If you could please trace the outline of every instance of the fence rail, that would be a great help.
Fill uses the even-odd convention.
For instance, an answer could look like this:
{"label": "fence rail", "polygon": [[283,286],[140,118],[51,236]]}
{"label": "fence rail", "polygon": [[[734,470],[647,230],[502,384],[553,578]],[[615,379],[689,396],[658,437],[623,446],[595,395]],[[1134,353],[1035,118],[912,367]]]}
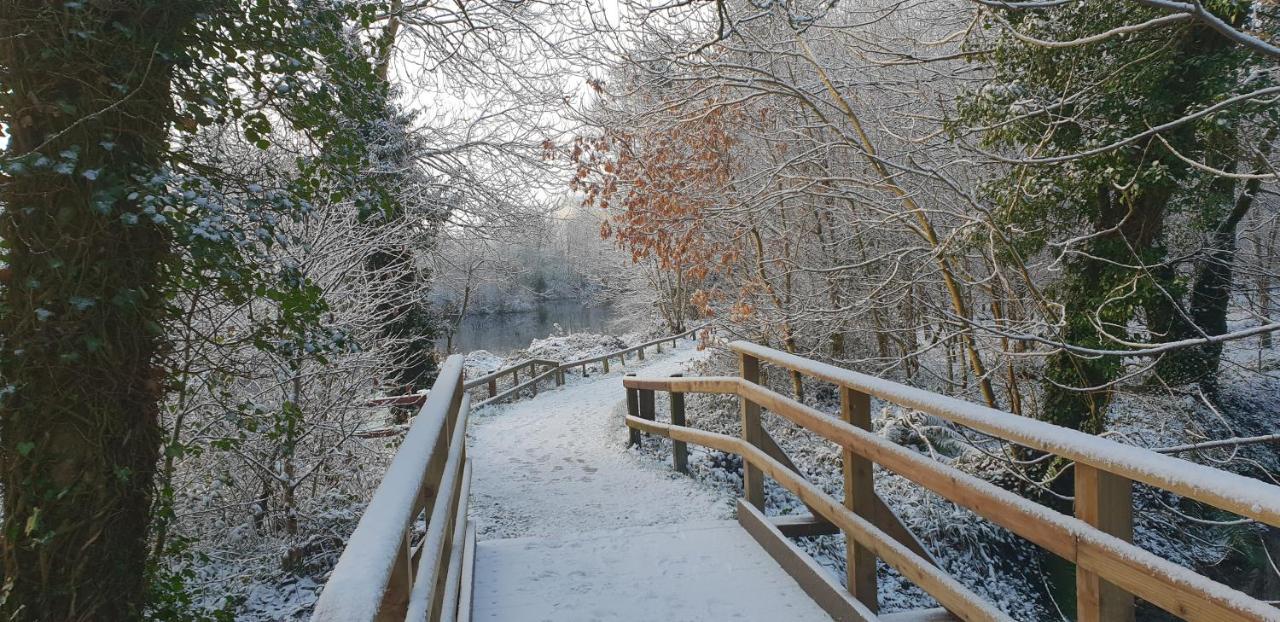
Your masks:
{"label": "fence rail", "polygon": [[[465,430],[471,402],[463,389],[463,357],[454,354],[441,367],[439,375],[346,546],[314,608],[313,622],[357,622],[379,620],[429,621],[467,619],[457,615],[460,608],[469,608],[475,533],[467,519],[471,464],[467,458]],[[426,531],[420,542],[413,543],[413,525],[421,515],[426,515]]]}
{"label": "fence rail", "polygon": [[[856,601],[837,606],[841,618],[874,620],[877,607],[875,564],[879,558],[927,591],[956,617],[965,620],[1005,620],[1009,618],[940,570],[875,494],[872,464],[880,465],[997,524],[1076,565],[1079,621],[1128,622],[1134,619],[1134,595],[1186,620],[1223,621],[1280,621],[1279,609],[1132,545],[1132,481],[1142,482],[1274,526],[1280,526],[1280,487],[1205,466],[842,369],[750,343],[736,341],[729,346],[740,355],[740,376],[687,378],[626,378],[629,414],[625,421],[633,437],[640,431],[740,455],[743,459],[745,503],[763,513],[765,475],[798,496],[821,524],[824,520],[845,533],[848,571],[844,588]],[[871,433],[870,396],[927,413],[1013,443],[1075,461],[1075,516],[1067,516]],[[762,408],[841,446],[843,453],[844,500],[835,500],[805,479],[761,426]],[[733,394],[739,396],[742,437],[712,433],[677,424],[684,421],[684,399],[672,400],[672,424],[657,422],[652,392]],[[760,385],[762,361],[834,384],[840,388],[841,412],[839,420]],[[684,466],[683,451],[672,451],[678,469]]]}
{"label": "fence rail", "polygon": [[[566,362],[538,358],[525,360],[476,378],[465,381],[463,389],[470,390],[483,386],[487,387],[487,397],[473,406],[477,408],[502,401],[529,389],[536,395],[539,383],[553,377],[556,386],[563,386],[566,372],[580,367],[582,375],[587,377],[591,365],[601,362],[604,374],[610,372],[610,360],[615,359],[624,365],[628,355],[635,354],[639,360],[644,360],[646,348],[654,347],[661,354],[663,344],[670,342],[674,348],[678,340],[685,337],[696,338],[696,333],[708,326],[704,325],[673,334],[592,357]],[[370,400],[366,405],[378,407],[391,406],[408,407],[421,405],[426,398],[426,394],[408,394]],[[510,387],[499,390],[500,381],[507,376],[511,376]],[[521,372],[526,372],[528,379],[520,381]]]}

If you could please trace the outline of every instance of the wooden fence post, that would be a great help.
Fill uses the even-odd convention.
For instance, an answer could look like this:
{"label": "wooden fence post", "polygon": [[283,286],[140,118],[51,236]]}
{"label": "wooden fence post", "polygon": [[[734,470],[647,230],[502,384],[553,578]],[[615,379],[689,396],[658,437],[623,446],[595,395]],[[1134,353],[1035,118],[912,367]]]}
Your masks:
{"label": "wooden fence post", "polygon": [[[761,409],[758,405],[741,396],[739,397],[743,439],[748,443],[756,447],[762,447]],[[763,473],[744,459],[743,464],[744,496],[749,503],[763,512],[765,508],[765,500],[763,482]],[[758,384],[760,379],[759,361],[756,357],[740,353],[740,372],[743,379]]]}
{"label": "wooden fence post", "polygon": [[488,380],[488,393],[489,397],[494,397],[497,393],[497,382],[496,378]]}
{"label": "wooden fence post", "polygon": [[[846,448],[842,454],[845,506],[869,521],[875,522],[875,500],[873,463]],[[873,612],[878,612],[876,557],[870,550],[858,543],[846,532],[847,590]],[[841,386],[840,391],[841,417],[845,422],[868,431],[872,429],[869,395]]]}
{"label": "wooden fence post", "polygon": [[[670,404],[671,426],[686,426],[684,393],[670,392]],[[687,444],[682,441],[673,441],[672,456],[674,469],[681,473],[688,474],[687,459]],[[683,377],[682,373],[674,373],[671,377]]]}
{"label": "wooden fence post", "polygon": [[638,360],[644,361],[643,360],[645,359],[644,348],[642,347],[637,350],[636,349]]}
{"label": "wooden fence post", "polygon": [[[651,421],[656,421],[655,404],[655,391],[651,389],[640,389],[638,392],[638,401],[639,417]],[[646,432],[645,436],[649,436]]]}
{"label": "wooden fence post", "polygon": [[[1128,542],[1132,542],[1133,531],[1132,514],[1132,480],[1077,462],[1075,466],[1075,516],[1104,532]],[[1077,622],[1132,622],[1135,618],[1134,601],[1132,595],[1092,573],[1076,566]]]}
{"label": "wooden fence post", "polygon": [[563,386],[565,383],[565,371],[563,367],[557,365],[555,378],[556,380],[556,386]]}
{"label": "wooden fence post", "polygon": [[603,373],[609,373],[610,370],[608,357],[603,358]]}
{"label": "wooden fence post", "polygon": [[[631,388],[626,389],[628,414],[633,417],[639,417],[638,406],[638,390]],[[638,429],[628,426],[628,446],[639,446],[641,442],[640,432]]]}

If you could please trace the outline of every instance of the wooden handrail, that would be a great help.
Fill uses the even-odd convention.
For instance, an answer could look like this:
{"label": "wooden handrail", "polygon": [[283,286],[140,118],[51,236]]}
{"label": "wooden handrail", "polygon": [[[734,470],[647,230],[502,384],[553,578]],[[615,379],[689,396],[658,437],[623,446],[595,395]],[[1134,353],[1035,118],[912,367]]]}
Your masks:
{"label": "wooden handrail", "polygon": [[[676,334],[655,339],[593,357],[566,362],[540,358],[528,359],[465,382],[464,388],[469,390],[481,386],[488,385],[489,396],[474,406],[477,408],[502,401],[528,388],[536,390],[538,382],[554,376],[557,387],[563,384],[565,372],[576,367],[583,367],[584,373],[588,364],[604,361],[608,372],[607,361],[614,358],[625,359],[626,355],[638,351],[643,359],[643,351],[647,348],[680,339],[706,327],[702,325]],[[508,375],[515,375],[516,385],[499,392],[497,386],[497,380]],[[518,372],[529,367],[534,376],[522,383],[518,382]],[[536,372],[538,365],[548,368],[540,374]]]}
{"label": "wooden handrail", "polygon": [[1257,480],[1085,433],[833,366],[748,342],[736,341],[729,344],[731,349],[794,371],[957,423],[991,436],[1065,458],[1156,487],[1274,526],[1280,525],[1280,487],[1263,485]]}
{"label": "wooden handrail", "polygon": [[451,535],[459,513],[451,511],[460,505],[462,481],[459,465],[465,460],[465,428],[470,403],[462,388],[463,356],[453,355],[444,362],[437,379],[355,529],[319,597],[311,620],[318,622],[356,622],[405,618],[410,595],[423,576],[439,574],[427,564],[430,554],[416,556],[421,562],[415,565],[415,553],[411,549],[412,524],[425,511],[430,518],[427,527],[427,541],[443,540],[443,550],[452,551]]}
{"label": "wooden handrail", "polygon": [[[736,377],[675,378],[626,378],[623,385],[631,390],[731,394],[785,418],[1000,525],[1091,573],[1180,617],[1191,620],[1280,620],[1280,610],[1154,555],[1080,519],[1063,515],[969,474],[936,461],[744,379]],[[880,540],[886,536],[854,526],[835,500],[804,494],[797,475],[745,440],[735,439],[732,448],[716,435],[686,427],[665,425],[632,415],[625,419],[628,427],[736,453],[801,497],[802,501],[845,530],[847,535],[905,574],[963,619],[986,620],[986,613],[962,610],[947,586],[933,581],[925,574],[927,562],[913,557],[887,557]],[[826,369],[800,364],[806,360],[737,342],[730,347],[767,361],[770,355],[805,373],[816,368],[830,378],[850,379]],[[1259,481],[1235,476],[1228,478],[1246,491],[1238,497],[1265,500],[1280,492],[1280,488]],[[1148,479],[1187,487],[1183,479],[1192,463],[1156,454],[1175,472],[1149,474]],[[892,401],[894,396],[903,399],[902,384],[865,381],[863,376],[856,388]],[[1109,460],[1131,470],[1134,464],[1151,464],[1147,449],[1120,446],[1125,453],[1136,453],[1137,458],[1108,454]],[[987,433],[1008,431],[984,418],[962,413],[955,415],[958,423],[971,420],[985,424]],[[912,388],[910,406],[942,417],[930,409],[938,400],[925,400]],[[1235,507],[1242,502],[1229,491],[1222,491]],[[1269,516],[1265,507],[1254,507],[1253,515]],[[1094,454],[1111,451],[1089,444]],[[1205,474],[1193,469],[1191,478],[1205,478]],[[1057,431],[1058,427],[1036,422]]]}
{"label": "wooden handrail", "polygon": [[514,395],[527,388],[532,387],[536,393],[536,387],[538,382],[554,375],[558,375],[560,372],[559,368],[551,368],[538,375],[537,375],[522,383],[507,389],[488,398],[477,404],[477,408],[501,401],[512,395]]}
{"label": "wooden handrail", "polygon": [[614,358],[618,358],[643,349],[690,335],[708,326],[704,324],[694,328],[688,329],[683,332],[648,341],[637,345],[617,350],[604,354],[567,362],[559,364],[561,368],[570,368],[577,367]]}
{"label": "wooden handrail", "polygon": [[626,420],[628,426],[676,440],[694,443],[740,456],[771,476],[782,486],[798,496],[802,502],[816,507],[825,517],[846,530],[914,583],[921,586],[952,612],[961,612],[964,620],[1012,620],[1008,616],[984,601],[953,578],[883,532],[880,528],[849,510],[763,451],[741,439],[686,427],[674,426],[629,415]]}
{"label": "wooden handrail", "polygon": [[464,383],[464,388],[469,389],[474,388],[501,377],[535,365],[560,366],[558,361],[546,359],[535,358],[525,360],[510,366],[489,373],[483,376],[468,380]]}

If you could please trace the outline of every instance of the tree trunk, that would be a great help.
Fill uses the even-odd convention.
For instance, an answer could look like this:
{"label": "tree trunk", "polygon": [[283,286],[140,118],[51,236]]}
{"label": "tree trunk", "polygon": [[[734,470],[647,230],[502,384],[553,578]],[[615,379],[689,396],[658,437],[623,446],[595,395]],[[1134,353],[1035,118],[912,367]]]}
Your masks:
{"label": "tree trunk", "polygon": [[127,192],[136,174],[150,175],[161,165],[172,118],[171,65],[195,6],[182,2],[90,3],[75,11],[30,0],[6,3],[0,19],[1,121],[10,133],[6,156],[26,165],[21,171],[11,166],[0,190],[0,232],[12,277],[0,295],[0,386],[10,393],[0,404],[0,475],[4,487],[3,560],[7,594],[0,607],[4,620],[137,620],[142,606],[153,483],[162,437],[157,415],[165,379],[156,362],[163,347],[163,265],[172,258],[164,229],[148,220],[121,216],[142,212],[136,196]]}
{"label": "tree trunk", "polygon": [[[1161,243],[1166,205],[1173,189],[1167,185],[1154,185],[1142,193],[1129,199],[1117,196],[1106,186],[1099,187],[1097,197],[1099,218],[1093,227],[1098,233],[1086,245],[1085,252],[1065,263],[1060,299],[1064,301],[1066,322],[1061,338],[1065,343],[1077,346],[1107,348],[1114,344],[1103,331],[1123,329],[1132,317],[1134,305],[1111,299],[1115,289],[1125,287],[1134,274],[1127,266],[1136,262],[1154,266],[1162,262],[1165,254]],[[1060,351],[1049,357],[1044,376],[1044,405],[1040,418],[1055,424],[1096,434],[1104,430],[1106,412],[1113,390],[1111,386],[1122,369],[1121,356],[1086,357]],[[1102,327],[1094,325],[1095,316],[1106,325]]]}

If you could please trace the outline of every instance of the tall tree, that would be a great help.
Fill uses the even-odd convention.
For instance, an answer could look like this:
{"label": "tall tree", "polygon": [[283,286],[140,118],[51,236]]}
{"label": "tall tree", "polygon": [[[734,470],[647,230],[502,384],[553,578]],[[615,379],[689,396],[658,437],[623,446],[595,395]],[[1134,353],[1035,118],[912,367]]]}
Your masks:
{"label": "tall tree", "polygon": [[291,268],[266,262],[261,250],[277,242],[278,223],[305,213],[322,177],[353,174],[362,156],[357,150],[328,148],[297,160],[294,181],[275,189],[220,176],[216,163],[199,161],[183,147],[186,135],[213,124],[233,126],[261,148],[269,148],[272,124],[287,126],[322,145],[359,144],[345,120],[368,113],[368,94],[381,92],[368,56],[343,35],[351,24],[368,25],[380,8],[375,5],[139,0],[109,3],[9,0],[0,10],[0,120],[10,133],[0,183],[0,261],[9,267],[0,300],[0,474],[4,489],[4,584],[0,615],[8,619],[111,620],[137,618],[142,610],[153,482],[161,439],[156,413],[167,384],[165,323],[176,314],[174,291],[185,284],[206,283],[231,300],[271,297],[282,311],[258,328],[253,338],[265,348],[297,349],[303,340],[287,338],[305,331],[325,309],[316,289]]}
{"label": "tall tree", "polygon": [[[1054,423],[1095,433],[1103,430],[1106,409],[1124,364],[1122,356],[1091,354],[1137,341],[1130,322],[1142,317],[1154,341],[1201,332],[1183,306],[1186,287],[1167,249],[1166,223],[1177,215],[1219,224],[1223,204],[1230,206],[1233,183],[1186,162],[1186,157],[1222,158],[1224,116],[1190,116],[1241,91],[1240,78],[1252,64],[1250,53],[1201,21],[1163,19],[1160,12],[1129,3],[1091,2],[1060,9],[991,11],[986,16],[997,33],[988,54],[994,77],[961,108],[964,119],[982,124],[985,144],[1017,152],[1008,175],[987,187],[988,194],[1000,207],[999,219],[1009,226],[1020,257],[1049,250],[1064,267],[1053,292],[1063,312],[1055,339],[1067,346],[1048,358],[1041,415]],[[1261,105],[1232,108],[1230,123],[1244,123],[1261,113]],[[1216,3],[1229,21],[1240,22],[1241,3]],[[1148,27],[1124,31],[1127,25],[1146,23]],[[1148,130],[1170,125],[1158,134]],[[1205,185],[1219,191],[1204,194]]]}

